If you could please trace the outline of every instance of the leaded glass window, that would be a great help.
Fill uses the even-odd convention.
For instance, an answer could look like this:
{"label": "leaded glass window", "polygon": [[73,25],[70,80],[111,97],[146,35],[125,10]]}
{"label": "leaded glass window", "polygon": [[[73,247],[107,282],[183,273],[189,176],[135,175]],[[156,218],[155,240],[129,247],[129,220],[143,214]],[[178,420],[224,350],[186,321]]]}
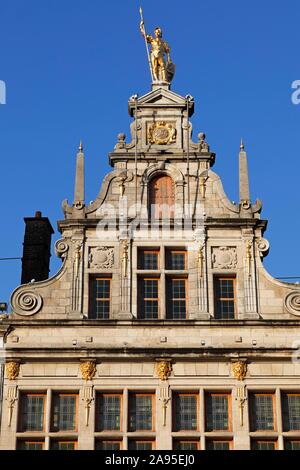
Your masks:
{"label": "leaded glass window", "polygon": [[274,430],[274,395],[268,394],[254,394],[251,396],[250,407],[251,429],[253,431],[259,431]]}
{"label": "leaded glass window", "polygon": [[105,278],[95,278],[92,283],[92,305],[90,317],[93,319],[109,319],[110,309],[111,287],[111,279]]}
{"label": "leaded glass window", "polygon": [[227,277],[215,277],[214,281],[215,293],[215,319],[234,319],[235,315],[235,279]]}
{"label": "leaded glass window", "polygon": [[300,450],[300,440],[286,440],[285,443],[285,450]]}
{"label": "leaded glass window", "polygon": [[168,249],[166,258],[167,262],[166,269],[171,270],[185,270],[186,268],[186,252],[181,250],[182,251],[176,250],[169,250]]}
{"label": "leaded glass window", "polygon": [[175,431],[188,430],[192,430],[197,431],[197,396],[192,394],[178,394],[174,396],[175,400]]}
{"label": "leaded glass window", "polygon": [[157,319],[159,315],[159,280],[156,278],[144,278],[139,280],[139,293],[140,299],[139,304],[140,308],[138,313],[138,317],[142,319]]}
{"label": "leaded glass window", "polygon": [[213,440],[207,440],[206,443],[206,450],[226,451],[230,450],[230,443],[229,441]]}
{"label": "leaded glass window", "polygon": [[150,441],[131,440],[130,440],[129,443],[129,450],[152,450],[153,446],[153,443]]}
{"label": "leaded glass window", "polygon": [[175,450],[190,451],[194,451],[198,450],[199,445],[199,441],[175,441],[175,445],[174,446]]}
{"label": "leaded glass window", "polygon": [[229,430],[229,398],[228,394],[206,394],[206,431],[222,431]]}
{"label": "leaded glass window", "polygon": [[276,449],[276,443],[273,441],[252,440],[252,450],[263,450],[261,451],[271,450],[271,451]]}
{"label": "leaded glass window", "polygon": [[53,431],[75,431],[77,424],[77,396],[69,394],[55,394],[53,397],[53,416],[52,427]]}
{"label": "leaded glass window", "polygon": [[187,304],[186,293],[186,279],[172,278],[167,278],[167,319],[185,319],[186,317]]}
{"label": "leaded glass window", "polygon": [[153,397],[152,395],[138,394],[131,394],[129,397],[129,430],[133,431],[152,430],[153,426],[152,405]]}
{"label": "leaded glass window", "polygon": [[44,427],[44,417],[45,399],[45,395],[35,394],[28,394],[22,395],[21,402],[21,429],[23,432],[32,431],[43,431]]}
{"label": "leaded glass window", "polygon": [[44,442],[42,441],[30,441],[20,440],[17,445],[17,449],[22,450],[27,450],[31,451],[38,450],[43,450],[44,446]]}
{"label": "leaded glass window", "polygon": [[98,413],[97,426],[98,430],[103,431],[121,431],[121,396],[116,394],[102,394],[98,396]]}
{"label": "leaded glass window", "polygon": [[143,250],[139,251],[139,269],[148,270],[158,270],[159,268],[159,251],[157,250]]}
{"label": "leaded glass window", "polygon": [[52,441],[51,444],[51,450],[58,450],[71,451],[76,449],[76,442],[74,441],[67,441],[61,440],[63,441]]}
{"label": "leaded glass window", "polygon": [[121,448],[121,442],[119,441],[97,441],[96,444],[96,450],[115,451],[120,450]]}
{"label": "leaded glass window", "polygon": [[300,395],[294,394],[283,394],[283,415],[284,431],[300,431]]}

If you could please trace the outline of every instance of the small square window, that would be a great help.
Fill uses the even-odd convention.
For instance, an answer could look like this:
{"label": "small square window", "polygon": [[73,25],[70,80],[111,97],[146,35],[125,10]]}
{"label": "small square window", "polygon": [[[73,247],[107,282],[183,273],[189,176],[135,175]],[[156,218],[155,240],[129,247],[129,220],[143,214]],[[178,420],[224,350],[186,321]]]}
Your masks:
{"label": "small square window", "polygon": [[158,270],[159,268],[159,250],[139,250],[138,257],[138,269],[147,270]]}
{"label": "small square window", "polygon": [[269,450],[273,451],[276,450],[276,441],[268,440],[252,440],[251,449],[254,450],[261,450],[266,451],[264,450]]}
{"label": "small square window", "polygon": [[169,270],[177,270],[179,271],[186,270],[186,251],[184,250],[167,250],[166,255],[166,269]]}

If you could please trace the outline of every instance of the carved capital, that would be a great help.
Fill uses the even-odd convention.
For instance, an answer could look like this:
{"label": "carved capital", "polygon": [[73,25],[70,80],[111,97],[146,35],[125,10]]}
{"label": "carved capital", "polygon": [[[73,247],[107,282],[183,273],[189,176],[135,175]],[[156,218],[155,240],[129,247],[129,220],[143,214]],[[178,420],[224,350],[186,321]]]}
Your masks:
{"label": "carved capital", "polygon": [[20,368],[20,364],[17,362],[12,362],[14,361],[6,363],[5,368],[6,376],[8,380],[15,380],[19,375]]}
{"label": "carved capital", "polygon": [[232,373],[235,378],[240,381],[243,381],[246,376],[247,372],[247,363],[244,361],[235,361],[237,362],[233,362],[231,366],[232,370]]}
{"label": "carved capital", "polygon": [[161,381],[167,381],[172,371],[172,365],[170,361],[164,360],[160,360],[156,365],[156,372]]}
{"label": "carved capital", "polygon": [[83,379],[87,381],[92,380],[96,373],[96,365],[94,361],[85,361],[87,362],[82,362],[80,365],[80,369],[82,376]]}

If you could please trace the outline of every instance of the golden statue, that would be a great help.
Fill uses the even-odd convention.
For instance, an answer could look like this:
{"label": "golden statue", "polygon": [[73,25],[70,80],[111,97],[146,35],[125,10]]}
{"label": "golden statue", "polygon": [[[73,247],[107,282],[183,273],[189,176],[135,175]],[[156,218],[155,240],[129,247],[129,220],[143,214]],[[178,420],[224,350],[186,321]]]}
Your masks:
{"label": "golden statue", "polygon": [[[170,55],[170,48],[167,42],[162,39],[162,31],[160,27],[156,27],[154,31],[154,38],[150,35],[146,34],[142,11],[140,8],[141,20],[140,25],[140,29],[141,33],[145,40],[148,58],[152,79],[153,81],[164,82],[170,83],[175,73],[175,65],[171,62]],[[151,51],[149,56],[148,43],[151,45]],[[167,57],[167,62],[165,59],[165,54]]]}

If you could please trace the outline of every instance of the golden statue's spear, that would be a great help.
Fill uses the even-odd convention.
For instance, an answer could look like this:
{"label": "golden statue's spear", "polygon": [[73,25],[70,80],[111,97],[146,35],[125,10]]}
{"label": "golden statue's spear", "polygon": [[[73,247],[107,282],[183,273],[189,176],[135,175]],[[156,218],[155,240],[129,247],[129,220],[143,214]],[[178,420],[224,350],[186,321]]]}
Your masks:
{"label": "golden statue's spear", "polygon": [[152,65],[149,52],[147,41],[147,36],[144,24],[143,13],[143,11],[141,7],[140,8],[141,24],[143,24],[143,33],[145,41],[145,44],[147,52],[148,62],[149,64],[152,81],[153,83],[154,79],[152,67]]}

